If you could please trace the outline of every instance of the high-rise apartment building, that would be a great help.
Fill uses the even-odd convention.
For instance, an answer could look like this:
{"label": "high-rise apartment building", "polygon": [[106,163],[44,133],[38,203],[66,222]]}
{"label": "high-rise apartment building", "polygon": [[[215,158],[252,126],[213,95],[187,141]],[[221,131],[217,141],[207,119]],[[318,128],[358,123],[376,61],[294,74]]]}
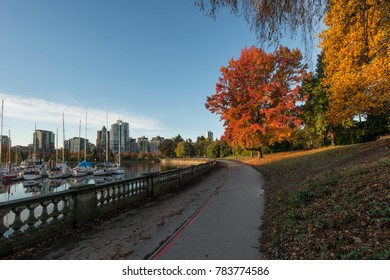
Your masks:
{"label": "high-rise apartment building", "polygon": [[159,136],[155,137],[153,137],[150,141],[150,152],[153,154],[158,154],[159,152],[159,147],[164,140],[164,138]]}
{"label": "high-rise apartment building", "polygon": [[110,143],[110,148],[113,153],[118,153],[119,151],[119,145],[121,149],[121,152],[125,152],[130,150],[128,146],[128,141],[130,133],[129,132],[129,124],[126,122],[121,121],[123,120],[118,120],[117,123],[111,125],[110,136],[109,135]]}
{"label": "high-rise apartment building", "polygon": [[55,147],[55,135],[53,132],[44,130],[36,130],[33,134],[33,147],[37,153],[41,154],[41,156],[52,153],[54,151]]}
{"label": "high-rise apartment building", "polygon": [[[83,152],[85,148],[87,149],[87,153],[90,153],[89,142],[87,138],[85,141],[85,138],[74,137],[68,140],[69,152],[72,153],[79,153]],[[86,147],[84,146],[87,145]]]}
{"label": "high-rise apartment building", "polygon": [[138,152],[145,152],[145,153],[150,151],[149,146],[149,141],[147,137],[143,136],[141,137],[139,137],[137,141],[137,148]]}
{"label": "high-rise apartment building", "polygon": [[106,150],[107,145],[109,150],[110,148],[109,142],[109,137],[110,133],[104,125],[102,129],[102,130],[97,131],[97,135],[96,144],[98,151],[105,150]]}
{"label": "high-rise apartment building", "polygon": [[213,138],[213,132],[209,131],[207,131],[206,134],[205,138],[210,140],[211,141],[215,140]]}
{"label": "high-rise apartment building", "polygon": [[135,153],[139,152],[138,151],[137,146],[137,139],[136,139],[129,137],[129,140],[128,140],[130,152]]}

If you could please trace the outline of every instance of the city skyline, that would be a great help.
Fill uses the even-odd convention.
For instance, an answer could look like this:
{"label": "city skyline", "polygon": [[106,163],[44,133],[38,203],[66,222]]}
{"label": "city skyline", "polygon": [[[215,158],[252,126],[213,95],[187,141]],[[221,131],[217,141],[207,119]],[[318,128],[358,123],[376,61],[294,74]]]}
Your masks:
{"label": "city skyline", "polygon": [[[60,130],[53,131],[45,129],[37,129],[32,132],[31,140],[28,144],[24,145],[16,144],[12,143],[12,134],[11,138],[3,132],[2,138],[3,144],[1,145],[5,146],[8,145],[9,138],[11,141],[11,147],[20,146],[26,147],[35,145],[34,144],[34,135],[37,140],[40,136],[35,136],[36,135],[40,135],[43,133],[47,133],[52,134],[54,138],[50,138],[50,144],[53,148],[52,149],[56,149],[57,143],[57,136],[58,138],[58,149],[64,148],[64,143],[60,141],[68,142],[74,139],[80,138],[82,141],[86,140],[90,144],[97,147],[98,145],[99,132],[101,132],[106,128],[106,124],[99,129],[95,131],[94,130],[95,134],[88,137],[86,139],[80,128],[80,134],[67,137],[63,139]],[[158,134],[150,136],[140,135],[131,135],[130,133],[131,129],[128,126],[129,133],[127,138],[126,135],[123,137],[124,141],[128,141],[132,139],[137,139],[141,138],[148,139],[160,138],[165,139],[173,139],[180,135],[184,141],[190,139],[194,142],[196,142],[197,138],[202,136],[206,139],[211,139],[211,141],[218,140],[220,139],[213,139],[213,132],[208,130],[204,134],[196,136],[194,139],[190,138],[184,138],[180,133],[171,136],[159,135]],[[116,125],[120,122],[120,123],[129,125],[128,123],[122,120],[118,120],[110,125],[109,123],[108,135],[110,135],[113,128]],[[111,144],[112,138],[113,137],[109,136],[109,148],[114,152],[118,152],[118,143],[114,144]],[[39,140],[35,141],[38,148],[41,144],[41,142]],[[101,146],[104,150],[105,146],[105,142]],[[124,150],[124,146],[129,143],[126,143],[121,150]],[[117,139],[114,141],[118,141]]]}

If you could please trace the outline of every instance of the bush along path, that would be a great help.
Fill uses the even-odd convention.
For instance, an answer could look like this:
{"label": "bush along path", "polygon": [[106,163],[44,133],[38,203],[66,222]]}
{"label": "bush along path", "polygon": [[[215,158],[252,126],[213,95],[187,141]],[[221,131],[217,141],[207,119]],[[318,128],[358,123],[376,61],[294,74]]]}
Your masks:
{"label": "bush along path", "polygon": [[328,148],[311,151],[297,152],[290,152],[267,155],[264,160],[250,159],[241,159],[246,163],[252,165],[266,176],[266,207],[264,217],[264,232],[262,240],[262,248],[267,259],[390,259],[390,137],[373,142],[349,146]]}

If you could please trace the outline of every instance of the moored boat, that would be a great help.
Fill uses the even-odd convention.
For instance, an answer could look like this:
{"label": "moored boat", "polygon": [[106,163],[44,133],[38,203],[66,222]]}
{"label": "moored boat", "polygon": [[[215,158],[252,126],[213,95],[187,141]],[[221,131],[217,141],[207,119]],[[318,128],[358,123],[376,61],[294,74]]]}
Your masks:
{"label": "moored boat", "polygon": [[17,181],[22,179],[22,177],[19,172],[15,172],[15,171],[13,172],[8,172],[4,174],[3,173],[2,180],[5,181]]}
{"label": "moored boat", "polygon": [[112,174],[114,175],[118,175],[126,173],[125,172],[124,168],[119,165],[114,165],[111,170],[112,170]]}
{"label": "moored boat", "polygon": [[52,168],[48,171],[48,178],[51,179],[59,179],[63,177],[62,169],[60,167],[56,166]]}
{"label": "moored boat", "polygon": [[72,171],[71,176],[74,177],[79,177],[86,176],[88,173],[87,169],[83,167],[78,166],[78,167],[73,168]]}
{"label": "moored boat", "polygon": [[93,175],[96,176],[103,176],[108,175],[108,168],[105,163],[100,163],[96,164],[96,165],[93,170]]}
{"label": "moored boat", "polygon": [[22,172],[22,176],[24,180],[34,180],[42,178],[42,176],[41,172],[37,169],[27,169]]}
{"label": "moored boat", "polygon": [[23,170],[22,175],[23,179],[26,180],[34,180],[42,178],[42,174],[40,170],[38,168],[34,167],[30,167],[30,168]]}

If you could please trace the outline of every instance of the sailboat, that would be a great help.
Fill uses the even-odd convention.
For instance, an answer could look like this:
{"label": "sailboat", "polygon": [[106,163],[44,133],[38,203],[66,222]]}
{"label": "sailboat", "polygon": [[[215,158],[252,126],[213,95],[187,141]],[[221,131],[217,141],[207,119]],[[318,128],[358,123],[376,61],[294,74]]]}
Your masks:
{"label": "sailboat", "polygon": [[[84,167],[80,166],[77,166],[72,169],[72,177],[80,177],[85,176],[87,175],[87,171]],[[81,121],[80,119],[79,134],[79,141],[78,154],[80,154],[81,142]],[[80,160],[80,158],[78,155],[78,159]]]}
{"label": "sailboat", "polygon": [[33,144],[34,148],[31,162],[27,162],[27,164],[26,168],[23,169],[22,175],[24,180],[31,181],[42,178],[42,174],[37,165],[36,167],[36,125],[35,123],[34,135]]}
{"label": "sailboat", "polygon": [[62,162],[58,162],[58,130],[57,128],[56,145],[56,155],[55,166],[52,167],[48,172],[48,178],[52,180],[58,180],[63,178],[67,178],[69,176],[70,172],[69,168],[66,163]]}
{"label": "sailboat", "polygon": [[11,159],[11,142],[10,129],[9,131],[8,150],[8,159],[7,170],[3,175],[3,181],[12,181],[19,180],[22,178],[19,174],[19,170],[16,168],[12,168]]}
{"label": "sailboat", "polygon": [[[87,148],[86,150],[87,140],[87,110],[86,112],[85,131],[84,150],[84,161],[80,162],[78,166],[72,169],[72,176],[75,177],[80,177],[85,176],[89,174],[92,174],[93,172],[92,164],[86,160],[86,156]],[[81,122],[80,120],[79,139],[79,149],[80,151],[80,146],[81,140],[80,136],[81,132]]]}
{"label": "sailboat", "polygon": [[96,164],[95,169],[94,167],[93,174],[96,176],[101,176],[112,175],[112,170],[113,164],[109,162],[108,161],[109,152],[108,137],[108,110],[107,112],[107,119],[105,141],[106,146],[105,147],[105,162]]}
{"label": "sailboat", "polygon": [[3,119],[4,104],[4,100],[2,100],[1,116],[1,120],[0,141],[0,174],[1,180],[6,181],[17,180],[21,179],[21,177],[17,169],[13,169],[11,163],[11,142],[10,131],[9,129],[8,146],[8,162],[6,167],[2,167],[1,156],[2,147],[2,143]]}

